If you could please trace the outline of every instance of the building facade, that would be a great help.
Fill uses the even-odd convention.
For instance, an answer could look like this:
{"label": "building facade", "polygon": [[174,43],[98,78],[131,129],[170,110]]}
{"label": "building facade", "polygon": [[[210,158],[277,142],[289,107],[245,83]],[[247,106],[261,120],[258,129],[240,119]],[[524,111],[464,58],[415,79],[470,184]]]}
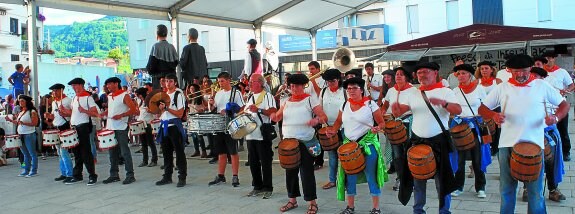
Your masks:
{"label": "building facade", "polygon": [[[27,40],[28,36],[27,25],[27,11],[26,7],[22,5],[6,4],[0,3],[0,63],[20,61],[26,61],[28,57],[28,44]],[[38,32],[43,32],[43,21],[46,17],[42,15],[42,9],[38,8],[38,17],[37,28]],[[43,41],[43,33],[38,33],[38,41]],[[41,49],[43,47],[41,42],[36,46]]]}

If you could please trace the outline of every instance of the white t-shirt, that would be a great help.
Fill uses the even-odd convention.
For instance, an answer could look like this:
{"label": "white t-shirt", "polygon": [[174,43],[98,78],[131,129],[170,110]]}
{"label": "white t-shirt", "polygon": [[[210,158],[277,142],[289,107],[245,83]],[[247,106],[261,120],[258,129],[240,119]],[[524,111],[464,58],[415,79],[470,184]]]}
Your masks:
{"label": "white t-shirt", "polygon": [[122,114],[129,111],[128,106],[124,102],[124,97],[129,96],[127,92],[124,92],[120,94],[112,97],[112,93],[108,95],[108,105],[106,129],[111,130],[126,130],[128,123],[127,125],[128,120],[128,116],[125,116],[117,120],[111,118],[116,115]]}
{"label": "white t-shirt", "polygon": [[482,100],[484,100],[487,95],[486,94],[483,88],[478,85],[471,93],[467,94],[464,95],[471,106],[471,109],[473,109],[472,113],[459,87],[454,88],[453,91],[455,93],[457,100],[460,105],[462,109],[462,113],[458,115],[461,117],[473,117],[473,116],[478,114],[478,109],[481,104]]}
{"label": "white t-shirt", "polygon": [[479,83],[478,87],[484,88],[483,89],[487,95],[488,94],[497,86],[497,84],[496,79],[493,80],[491,85],[489,86],[485,86],[481,85],[482,81],[483,80],[479,79]]}
{"label": "white t-shirt", "polygon": [[512,76],[511,72],[509,72],[505,69],[502,69],[498,71],[496,77],[497,78],[501,80],[503,81],[501,82],[507,82]]}
{"label": "white t-shirt", "polygon": [[558,106],[563,100],[559,92],[543,80],[537,79],[529,83],[527,87],[516,87],[507,82],[502,83],[491,92],[486,98],[483,103],[488,108],[493,109],[500,105],[505,109],[505,122],[502,124],[501,129],[499,148],[512,147],[519,141],[527,141],[534,142],[544,149],[544,144],[543,139],[545,124],[544,100],[550,104]]}
{"label": "white t-shirt", "polygon": [[[168,108],[174,110],[179,110],[183,108],[185,108],[186,102],[185,104],[185,100],[184,93],[179,89],[175,89],[177,90],[171,93],[167,93],[169,96],[170,100],[170,104]],[[166,121],[171,119],[178,118],[178,117],[167,111],[165,111],[161,114],[160,118],[161,120]],[[181,92],[179,94],[176,102],[172,102],[174,101],[174,97],[176,93],[176,91],[177,91]],[[169,124],[172,125],[174,124]]]}
{"label": "white t-shirt", "polygon": [[[411,87],[400,92],[399,93],[399,98],[398,95],[398,91],[393,87],[388,90],[388,91],[384,99],[384,100],[388,102],[390,106],[388,108],[386,112],[386,114],[390,114],[392,113],[391,106],[392,104],[397,102],[397,101],[401,104],[407,104],[408,100],[409,100],[413,93],[419,93],[418,89],[414,87]],[[405,115],[411,114],[411,111],[407,112],[403,114]]]}
{"label": "white t-shirt", "polygon": [[[23,111],[18,114],[16,119],[19,121],[21,121],[26,123],[30,123],[32,122],[31,117],[32,112],[37,112],[34,110],[26,110],[28,111]],[[34,126],[30,126],[19,124],[17,127],[17,133],[20,134],[30,134],[35,132],[36,131]]]}
{"label": "white t-shirt", "polygon": [[[436,136],[442,132],[441,128],[427,106],[422,96],[420,91],[416,91],[408,100],[407,104],[410,108],[413,114],[412,131],[414,134],[422,138],[430,138]],[[442,88],[434,89],[426,92],[426,94],[429,99],[434,98],[445,100],[450,103],[458,103],[454,93],[451,89],[444,87]],[[433,109],[435,110],[443,124],[445,128],[448,128],[448,122],[450,113],[446,109],[441,106],[432,105]]]}
{"label": "white t-shirt", "polygon": [[[304,88],[304,93],[312,95],[316,95],[314,96],[319,97],[319,94],[316,94],[316,93],[311,82],[308,83],[306,88]],[[320,93],[323,88],[327,87],[326,82],[323,78],[319,77],[321,78],[316,78],[315,81],[319,87],[320,89]]]}
{"label": "white t-shirt", "polygon": [[[260,95],[264,97],[261,103],[257,105],[258,109],[267,110],[271,108],[275,108],[275,100],[272,94],[265,92],[263,89],[262,92],[252,95],[246,102],[246,106],[253,105],[258,99]],[[250,134],[246,135],[246,140],[263,140],[263,138],[260,129],[262,123],[262,119],[264,123],[271,123],[270,118],[262,113],[261,116],[261,121],[258,116],[257,112],[251,112],[247,107],[245,112],[250,114],[256,122],[257,128]]]}
{"label": "white t-shirt", "polygon": [[70,110],[72,101],[73,100],[68,97],[65,97],[61,99],[63,100],[57,101],[53,101],[52,104],[52,113],[54,116],[53,125],[57,127],[60,126],[64,125],[66,122],[66,121],[70,121],[70,117],[65,117],[67,118],[62,117],[59,113],[59,111],[58,107],[61,105],[65,108]]}
{"label": "white t-shirt", "polygon": [[89,118],[88,114],[79,112],[79,106],[81,106],[85,109],[88,110],[93,107],[97,107],[97,106],[92,96],[84,96],[80,97],[76,96],[76,97],[72,98],[72,104],[71,102],[72,109],[72,113],[70,123],[71,121],[71,125],[75,125],[74,126],[89,122]]}
{"label": "white t-shirt", "polygon": [[[214,99],[215,104],[217,109],[217,113],[220,113],[221,111],[226,109],[226,105],[228,102],[232,102],[237,104],[241,107],[244,106],[244,101],[243,103],[242,95],[240,91],[232,88],[231,90],[227,91],[223,90],[223,89],[217,92]],[[230,100],[231,94],[232,96],[232,91],[236,91],[234,93],[234,98]]]}
{"label": "white t-shirt", "polygon": [[[383,76],[380,74],[375,74],[374,72],[374,75],[372,77],[366,76],[365,82],[366,81],[365,85],[367,88],[368,83],[371,83],[372,86],[379,87],[383,85]],[[369,90],[372,101],[373,100],[377,100],[379,97],[379,95],[380,91],[371,89]]]}
{"label": "white t-shirt", "polygon": [[548,72],[548,76],[544,80],[551,84],[554,88],[558,90],[562,90],[567,89],[569,85],[573,84],[573,79],[572,81],[571,77],[568,72],[564,69],[561,68],[552,72]]}
{"label": "white t-shirt", "polygon": [[140,114],[138,116],[137,120],[146,122],[148,124],[154,119],[154,115],[146,110],[149,108],[145,106],[144,102],[145,101],[138,98],[136,98],[136,103],[138,106]]}
{"label": "white t-shirt", "polygon": [[[327,124],[331,126],[333,125],[337,118],[340,110],[343,104],[346,101],[345,96],[346,91],[341,87],[336,90],[336,92],[332,92],[329,88],[325,88],[320,91],[320,102],[325,113],[328,119]],[[323,92],[323,96],[322,98],[322,94]]]}
{"label": "white t-shirt", "polygon": [[294,138],[300,140],[306,141],[310,140],[314,137],[315,133],[314,128],[307,125],[307,122],[312,119],[313,112],[313,108],[319,105],[319,101],[317,97],[313,96],[308,97],[298,102],[292,102],[288,100],[285,103],[283,114],[282,132],[284,138]]}
{"label": "white t-shirt", "polygon": [[344,135],[350,140],[354,141],[367,133],[374,125],[373,112],[377,111],[379,108],[375,102],[371,100],[367,100],[369,101],[365,101],[365,105],[356,111],[352,111],[348,101],[343,108],[342,117],[342,126],[344,131]]}

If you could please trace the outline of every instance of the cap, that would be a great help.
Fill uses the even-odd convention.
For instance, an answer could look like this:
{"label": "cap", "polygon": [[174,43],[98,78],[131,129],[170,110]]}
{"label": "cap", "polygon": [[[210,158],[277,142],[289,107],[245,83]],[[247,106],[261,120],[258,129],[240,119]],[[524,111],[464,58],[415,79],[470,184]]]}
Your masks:
{"label": "cap", "polygon": [[65,87],[63,84],[57,83],[53,85],[48,89],[51,90],[60,89],[64,89]]}
{"label": "cap", "polygon": [[85,81],[81,78],[76,78],[72,79],[69,83],[68,81],[68,85],[78,84],[82,84],[81,85],[85,84]]}
{"label": "cap", "polygon": [[287,79],[288,84],[297,84],[304,85],[308,83],[309,81],[308,77],[306,75],[302,74],[291,74]]}
{"label": "cap", "polygon": [[416,65],[415,70],[418,70],[422,68],[427,68],[429,69],[438,71],[440,68],[440,67],[437,63],[433,62],[421,62]]}
{"label": "cap", "polygon": [[341,79],[341,72],[337,69],[329,69],[326,71],[321,75],[323,79],[327,81],[337,79]]}
{"label": "cap", "polygon": [[107,85],[105,84],[112,83],[116,83],[120,84],[121,82],[121,80],[117,77],[111,77],[107,79],[104,84]]}
{"label": "cap", "polygon": [[509,68],[513,68],[518,69],[527,68],[533,66],[534,62],[532,58],[530,56],[523,54],[517,54],[519,55],[514,55],[509,58],[505,63],[505,66]]}

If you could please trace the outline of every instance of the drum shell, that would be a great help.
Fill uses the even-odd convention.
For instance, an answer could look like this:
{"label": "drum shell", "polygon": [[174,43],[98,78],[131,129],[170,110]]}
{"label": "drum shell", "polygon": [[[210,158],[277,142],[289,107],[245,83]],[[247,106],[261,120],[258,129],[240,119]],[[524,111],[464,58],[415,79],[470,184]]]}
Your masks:
{"label": "drum shell", "polygon": [[196,133],[201,135],[208,134],[212,134],[221,133],[225,132],[228,124],[225,116],[218,114],[196,114],[188,116],[188,131],[192,133]]}
{"label": "drum shell", "polygon": [[394,145],[398,145],[403,143],[407,141],[408,138],[407,134],[407,130],[404,125],[402,121],[396,120],[390,120],[392,121],[387,121],[385,124],[385,132],[386,136],[390,142],[390,143]]}
{"label": "drum shell", "polygon": [[43,146],[52,146],[60,144],[60,139],[58,133],[59,135],[59,130],[55,129],[51,130],[46,130],[42,131],[42,135],[43,137],[42,142]]}
{"label": "drum shell", "polygon": [[357,142],[351,141],[339,147],[337,151],[338,153],[338,157],[340,161],[342,167],[345,173],[349,175],[357,174],[363,171],[366,167],[366,163],[364,155],[362,150]]}
{"label": "drum shell", "polygon": [[135,136],[145,134],[146,123],[142,121],[139,121],[135,122],[129,123],[129,131],[131,136]]}
{"label": "drum shell", "polygon": [[117,146],[117,141],[115,137],[115,132],[110,130],[102,130],[97,133],[98,147],[102,150],[108,150],[113,148]]}
{"label": "drum shell", "polygon": [[297,168],[300,164],[301,156],[299,146],[299,141],[296,139],[282,139],[278,145],[278,157],[280,162],[280,166],[285,169],[292,169]]}
{"label": "drum shell", "polygon": [[318,132],[318,138],[321,146],[324,151],[329,151],[337,149],[340,145],[340,139],[338,134],[334,134],[333,136],[329,137],[328,137],[326,133],[328,129],[333,127],[329,126],[328,127],[324,127],[319,129]]}
{"label": "drum shell", "polygon": [[410,148],[409,149],[407,154],[408,158],[408,167],[414,179],[425,180],[432,178],[435,175],[437,166],[435,158],[433,152],[432,148],[428,145],[422,144],[418,144],[420,145],[415,145]]}
{"label": "drum shell", "polygon": [[519,142],[513,146],[510,159],[510,172],[512,177],[519,181],[525,182],[529,182],[534,181],[538,179],[541,171],[542,165],[542,149],[536,144],[529,142]]}
{"label": "drum shell", "polygon": [[21,147],[22,146],[22,142],[19,135],[15,134],[16,135],[6,135],[5,138],[5,149],[9,150],[13,149],[17,149]]}
{"label": "drum shell", "polygon": [[60,132],[59,136],[60,138],[62,148],[65,148],[70,149],[76,147],[79,143],[79,139],[77,133],[74,129],[70,129],[72,130],[68,130]]}
{"label": "drum shell", "polygon": [[461,151],[465,151],[471,149],[475,146],[475,137],[472,130],[471,129],[467,123],[461,123],[451,128],[450,131],[452,138],[457,149],[457,150]]}
{"label": "drum shell", "polygon": [[237,140],[243,138],[247,135],[251,133],[258,127],[257,124],[250,114],[242,114],[240,115],[239,115],[228,123],[226,129],[232,138]]}

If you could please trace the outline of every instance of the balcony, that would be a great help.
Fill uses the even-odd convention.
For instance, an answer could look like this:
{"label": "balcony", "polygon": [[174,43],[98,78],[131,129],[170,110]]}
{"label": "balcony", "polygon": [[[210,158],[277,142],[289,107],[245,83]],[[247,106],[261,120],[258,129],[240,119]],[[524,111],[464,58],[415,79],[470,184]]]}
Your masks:
{"label": "balcony", "polygon": [[0,48],[4,48],[8,47],[19,48],[21,39],[19,35],[11,33],[12,32],[6,31],[0,31]]}

